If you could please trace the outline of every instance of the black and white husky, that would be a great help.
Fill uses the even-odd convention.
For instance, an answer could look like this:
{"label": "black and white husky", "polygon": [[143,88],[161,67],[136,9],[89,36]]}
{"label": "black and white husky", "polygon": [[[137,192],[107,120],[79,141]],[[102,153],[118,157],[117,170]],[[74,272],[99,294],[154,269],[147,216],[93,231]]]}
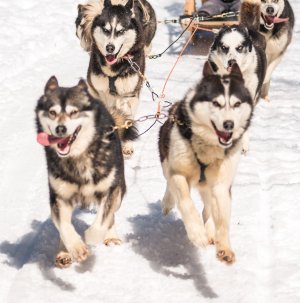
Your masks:
{"label": "black and white husky", "polygon": [[266,40],[266,53],[267,57],[268,65],[267,71],[262,92],[262,97],[268,99],[268,94],[270,83],[271,76],[273,72],[276,67],[280,62],[287,48],[291,41],[293,32],[294,24],[294,14],[291,6],[288,0],[261,0],[261,8],[260,31],[264,36]]}
{"label": "black and white husky", "polygon": [[[53,75],[48,81],[45,87],[44,95],[39,99],[36,109],[36,118],[38,137],[38,142],[45,146],[45,150],[47,162],[51,212],[52,219],[60,234],[61,243],[59,251],[56,257],[56,265],[60,267],[68,267],[74,261],[80,262],[86,259],[88,255],[88,249],[86,244],[96,244],[103,241],[107,244],[120,242],[115,229],[114,214],[119,208],[126,189],[124,174],[124,163],[119,135],[115,130],[115,121],[104,105],[100,101],[93,98],[88,92],[87,84],[81,79],[77,86],[70,88],[59,87],[57,80]],[[71,222],[72,212],[76,206],[88,207],[93,202],[97,208],[97,215],[93,224],[85,233],[85,243],[79,236]],[[121,135],[134,137],[136,135],[134,129],[128,129]]]}
{"label": "black and white husky", "polygon": [[[88,2],[86,5],[79,5],[78,10],[78,16],[76,22],[78,36],[84,49],[90,52],[90,62],[87,76],[88,80],[89,89],[92,95],[99,98],[109,107],[113,106],[121,109],[134,117],[138,105],[138,101],[143,79],[141,76],[145,70],[145,50],[149,49],[156,30],[156,20],[154,11],[150,4],[145,0],[127,1],[96,0]],[[134,62],[134,68],[131,67],[130,61]]]}
{"label": "black and white husky", "polygon": [[260,18],[260,0],[241,0],[240,25],[228,27],[223,27],[216,36],[210,50],[208,60],[211,64],[214,71],[219,74],[229,74],[232,64],[237,63],[239,66],[244,78],[246,87],[248,88],[255,103],[259,100],[262,86],[265,77],[266,67],[265,42],[263,36],[259,34]]}
{"label": "black and white husky", "polygon": [[[248,89],[255,105],[260,98],[261,92],[265,77],[267,68],[267,62],[265,50],[265,38],[259,33],[260,19],[260,0],[241,0],[240,25],[222,28],[216,36],[210,50],[208,59],[214,71],[221,75],[228,74],[230,71],[233,64],[237,63],[243,75],[245,85]],[[249,142],[248,133],[245,133],[244,137],[243,152],[247,152],[249,148]]]}
{"label": "black and white husky", "polygon": [[[181,214],[188,237],[195,246],[203,246],[216,243],[217,256],[220,260],[232,263],[235,259],[235,255],[231,247],[229,239],[229,225],[231,205],[231,188],[238,164],[241,152],[242,136],[249,126],[253,108],[253,101],[250,93],[246,87],[240,70],[237,64],[233,64],[229,75],[220,76],[213,72],[207,61],[203,71],[204,77],[194,90],[190,91],[183,100],[172,107],[169,112],[169,117],[160,130],[159,147],[160,157],[164,175],[167,181],[167,186],[162,204],[163,211],[166,215],[176,204]],[[200,192],[204,205],[203,216],[202,220],[191,198],[190,191],[193,186]]]}

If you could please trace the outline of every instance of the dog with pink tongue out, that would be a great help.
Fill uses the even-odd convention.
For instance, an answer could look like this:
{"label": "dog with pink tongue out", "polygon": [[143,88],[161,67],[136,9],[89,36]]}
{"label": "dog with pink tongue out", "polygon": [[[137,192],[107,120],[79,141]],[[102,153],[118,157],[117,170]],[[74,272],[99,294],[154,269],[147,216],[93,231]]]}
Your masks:
{"label": "dog with pink tongue out", "polygon": [[[125,124],[127,117],[117,110],[111,114],[100,100],[95,99],[89,94],[86,82],[82,80],[75,86],[70,88],[60,87],[56,78],[52,76],[47,82],[44,93],[38,101],[36,109],[37,140],[45,149],[48,171],[48,180],[50,197],[51,217],[60,235],[60,245],[55,262],[56,266],[63,268],[68,267],[74,262],[82,262],[89,256],[88,245],[95,245],[103,241],[106,245],[121,243],[115,228],[114,215],[120,206],[126,190],[124,174],[124,161],[121,146],[121,140],[134,140],[137,136],[137,131],[133,126],[118,132],[116,124]],[[93,224],[85,232],[84,241],[76,231],[71,222],[73,210],[77,207],[89,207],[92,203],[97,209],[97,214]]]}
{"label": "dog with pink tongue out", "polygon": [[[78,16],[76,20],[76,32],[82,46],[90,55],[90,61],[87,75],[87,79],[90,93],[95,97],[101,99],[108,108],[113,107],[120,109],[133,118],[137,111],[140,93],[144,78],[145,68],[145,59],[151,48],[151,43],[156,30],[156,19],[154,10],[147,0],[142,0],[137,1],[129,0],[101,0],[97,1],[89,0],[86,4],[78,6]],[[129,158],[133,153],[133,147],[132,142],[128,141],[122,144],[123,155]]]}

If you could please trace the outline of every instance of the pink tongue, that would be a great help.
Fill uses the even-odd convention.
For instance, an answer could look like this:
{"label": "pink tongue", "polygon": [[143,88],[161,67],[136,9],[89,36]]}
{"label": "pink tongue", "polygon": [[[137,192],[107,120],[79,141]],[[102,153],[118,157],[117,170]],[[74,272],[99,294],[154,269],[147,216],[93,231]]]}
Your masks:
{"label": "pink tongue", "polygon": [[290,19],[288,18],[282,18],[270,16],[265,16],[266,20],[268,24],[277,23],[281,23],[286,22]]}
{"label": "pink tongue", "polygon": [[290,19],[288,18],[281,18],[275,17],[273,21],[275,23],[279,23],[286,22]]}
{"label": "pink tongue", "polygon": [[220,137],[227,142],[231,137],[231,133],[223,132],[217,131],[219,132],[217,132]]}
{"label": "pink tongue", "polygon": [[104,58],[106,58],[107,63],[111,65],[115,63],[117,60],[115,56],[116,55],[108,55]]}
{"label": "pink tongue", "polygon": [[37,135],[37,142],[42,145],[45,146],[47,146],[58,143],[63,143],[67,138],[63,138],[57,137],[50,135],[49,135],[46,133],[42,132]]}

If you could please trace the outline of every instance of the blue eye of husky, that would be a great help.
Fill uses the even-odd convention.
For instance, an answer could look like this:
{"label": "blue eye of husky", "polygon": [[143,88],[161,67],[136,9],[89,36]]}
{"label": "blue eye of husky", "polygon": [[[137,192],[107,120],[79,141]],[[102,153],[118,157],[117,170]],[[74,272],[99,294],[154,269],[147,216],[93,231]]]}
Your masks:
{"label": "blue eye of husky", "polygon": [[244,47],[245,46],[240,46],[236,48],[237,51],[241,53],[243,51]]}
{"label": "blue eye of husky", "polygon": [[104,27],[102,29],[104,33],[110,34],[109,33],[111,32],[109,30]]}
{"label": "blue eye of husky", "polygon": [[221,47],[222,51],[226,52],[226,54],[229,50],[229,47],[227,47],[223,45]]}
{"label": "blue eye of husky", "polygon": [[119,31],[118,30],[117,35],[121,35],[125,33],[125,29],[123,29]]}

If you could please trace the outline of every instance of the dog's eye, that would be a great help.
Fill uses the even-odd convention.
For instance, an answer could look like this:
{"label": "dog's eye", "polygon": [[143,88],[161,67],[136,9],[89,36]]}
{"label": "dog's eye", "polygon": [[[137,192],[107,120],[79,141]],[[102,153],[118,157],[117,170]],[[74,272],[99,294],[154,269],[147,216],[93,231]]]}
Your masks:
{"label": "dog's eye", "polygon": [[55,119],[57,115],[55,111],[54,110],[50,110],[49,112],[49,116],[51,119]]}
{"label": "dog's eye", "polygon": [[241,102],[239,101],[234,104],[234,108],[239,108],[241,106]]}
{"label": "dog's eye", "polygon": [[278,3],[278,0],[274,0],[271,2],[275,3]]}
{"label": "dog's eye", "polygon": [[214,107],[221,108],[221,106],[217,101],[213,101],[212,103]]}
{"label": "dog's eye", "polygon": [[104,33],[109,34],[111,32],[109,30],[104,27],[102,29]]}
{"label": "dog's eye", "polygon": [[125,29],[123,29],[119,31],[116,33],[119,35],[121,35],[125,33]]}
{"label": "dog's eye", "polygon": [[77,116],[79,112],[78,110],[73,110],[70,114],[71,118],[73,118]]}
{"label": "dog's eye", "polygon": [[229,48],[223,45],[221,47],[222,51],[227,52]]}
{"label": "dog's eye", "polygon": [[244,46],[240,46],[236,49],[238,52],[242,52],[244,48]]}

